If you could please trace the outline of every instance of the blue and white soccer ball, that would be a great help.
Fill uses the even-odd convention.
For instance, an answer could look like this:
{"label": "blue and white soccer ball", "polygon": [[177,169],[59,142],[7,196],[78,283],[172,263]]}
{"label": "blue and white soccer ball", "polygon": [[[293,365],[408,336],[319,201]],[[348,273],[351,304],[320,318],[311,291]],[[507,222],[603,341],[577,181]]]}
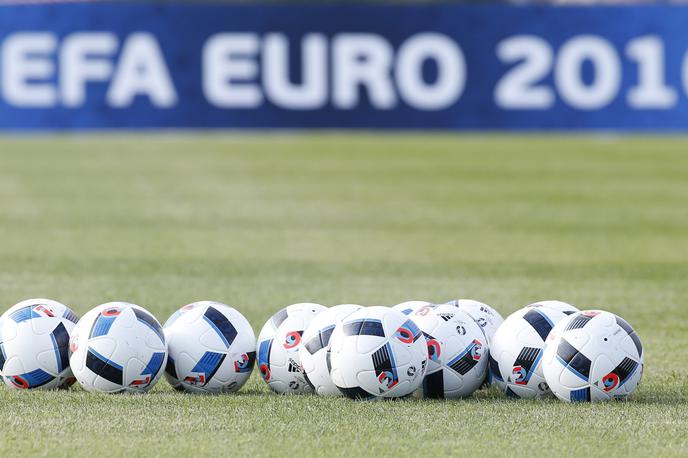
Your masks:
{"label": "blue and white soccer ball", "polygon": [[167,360],[167,346],[163,330],[157,319],[149,312],[140,306],[123,302],[112,302],[98,306],[86,313],[74,328],[70,343],[71,356],[70,361],[73,372],[82,387],[88,391],[112,393],[121,392],[143,393],[151,390],[161,377]]}
{"label": "blue and white soccer ball", "polygon": [[419,388],[425,375],[428,356],[426,340],[419,328],[409,317],[398,311],[387,307],[368,307],[351,314],[336,327],[331,338],[331,373],[332,381],[345,396],[354,399],[395,398],[409,395]]}
{"label": "blue and white soccer ball", "polygon": [[354,304],[341,304],[327,309],[318,314],[311,322],[304,332],[302,338],[303,345],[299,346],[299,355],[306,380],[313,388],[316,394],[328,396],[340,396],[341,393],[332,381],[330,373],[330,338],[337,324],[353,313],[364,307]]}
{"label": "blue and white soccer ball", "polygon": [[66,388],[75,382],[69,362],[69,340],[78,318],[70,308],[61,303],[47,299],[29,299],[14,305],[0,317],[0,373],[6,385],[16,389],[45,389]]}
{"label": "blue and white soccer ball", "polygon": [[175,389],[201,393],[211,393],[234,392],[240,389],[249,378],[255,363],[256,338],[251,325],[241,313],[228,305],[211,301],[201,301],[184,306],[173,314],[163,326],[168,345],[168,357],[165,374],[168,381]]}
{"label": "blue and white soccer ball", "polygon": [[300,394],[313,392],[313,387],[307,382],[300,359],[299,352],[302,342],[302,335],[313,319],[327,308],[319,304],[311,303],[297,303],[282,309],[275,314],[265,323],[258,337],[257,358],[260,371],[263,379],[273,391],[282,394]]}
{"label": "blue and white soccer ball", "polygon": [[392,309],[399,311],[408,316],[413,314],[419,309],[426,306],[432,305],[432,303],[427,301],[414,300],[410,301],[406,301],[393,306]]}
{"label": "blue and white soccer ball", "polygon": [[432,307],[424,307],[418,310],[411,317],[423,333],[427,342],[428,352],[428,363],[426,373],[421,387],[416,394],[421,397],[434,398],[457,398],[469,396],[481,386],[487,374],[488,350],[487,340],[482,328],[469,314],[450,304],[444,304]]}
{"label": "blue and white soccer ball", "polygon": [[493,383],[497,385],[504,393],[511,397],[524,398],[534,398],[541,397],[550,393],[550,389],[544,377],[541,363],[546,340],[553,327],[561,320],[568,316],[568,311],[564,312],[560,310],[541,306],[527,306],[511,314],[498,329],[490,343],[489,368]]}
{"label": "blue and white soccer ball", "polygon": [[622,318],[610,312],[591,310],[574,314],[559,322],[550,333],[544,353],[542,364],[545,378],[552,392],[560,399],[567,402],[605,401],[616,399],[625,400],[636,390],[642,376],[644,359],[643,348],[639,337],[632,327]]}

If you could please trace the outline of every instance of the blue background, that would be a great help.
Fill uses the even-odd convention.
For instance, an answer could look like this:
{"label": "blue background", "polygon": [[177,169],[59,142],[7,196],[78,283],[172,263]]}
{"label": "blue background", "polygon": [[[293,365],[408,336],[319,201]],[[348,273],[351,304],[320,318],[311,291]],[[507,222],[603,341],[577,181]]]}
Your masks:
{"label": "blue background", "polygon": [[[156,35],[179,97],[177,105],[170,109],[155,108],[146,98],[138,98],[131,107],[120,109],[108,107],[104,102],[107,83],[90,83],[86,106],[77,108],[31,109],[12,107],[0,98],[0,128],[5,129],[179,128],[318,128],[489,129],[539,130],[556,129],[679,130],[688,129],[688,100],[681,84],[681,67],[688,44],[688,7],[672,6],[621,7],[531,7],[438,5],[432,6],[206,6],[172,5],[67,4],[63,5],[0,7],[0,40],[17,31],[51,31],[62,37],[74,31],[110,31],[123,39],[132,32],[146,31]],[[329,102],[326,108],[308,111],[285,110],[266,102],[258,109],[217,109],[204,98],[201,85],[201,62],[203,45],[210,36],[220,32],[282,32],[288,36],[293,49],[306,33],[319,32],[329,37],[341,32],[367,32],[383,35],[395,48],[412,34],[433,31],[451,36],[462,48],[467,63],[467,84],[459,101],[448,109],[431,112],[419,110],[402,103],[390,111],[373,109],[364,96],[354,110],[337,110]],[[495,84],[511,67],[500,62],[495,53],[496,46],[502,39],[518,34],[534,34],[548,41],[555,51],[569,38],[583,34],[594,34],[609,40],[615,47],[623,67],[622,86],[615,99],[602,110],[582,111],[569,107],[558,96],[554,106],[546,110],[506,110],[494,105]],[[627,41],[648,34],[658,34],[666,44],[666,83],[674,88],[679,96],[677,106],[667,110],[633,110],[626,104],[626,94],[637,78],[637,65],[624,58]],[[553,88],[551,71],[541,82]],[[292,55],[292,66],[298,65],[298,55]]]}

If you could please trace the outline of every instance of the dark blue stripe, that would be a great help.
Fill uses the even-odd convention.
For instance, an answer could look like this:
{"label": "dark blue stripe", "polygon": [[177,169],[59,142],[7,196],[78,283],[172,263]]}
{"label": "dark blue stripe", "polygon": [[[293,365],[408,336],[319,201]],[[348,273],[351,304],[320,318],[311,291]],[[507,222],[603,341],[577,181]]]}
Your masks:
{"label": "dark blue stripe", "polygon": [[228,348],[231,346],[237,335],[237,330],[227,318],[226,316],[216,309],[209,306],[204,315],[204,319],[210,324],[221,338],[227,347]]}
{"label": "dark blue stripe", "polygon": [[343,332],[345,336],[362,335],[367,335],[385,337],[383,327],[380,320],[363,319],[343,324]]}
{"label": "dark blue stripe", "polygon": [[314,354],[318,351],[328,346],[330,341],[331,335],[336,325],[332,325],[327,327],[320,330],[317,335],[312,338],[307,342],[303,345],[310,354]]}
{"label": "dark blue stripe", "polygon": [[553,325],[549,318],[546,315],[535,309],[532,309],[526,313],[523,317],[524,320],[528,322],[539,335],[543,341],[545,341],[553,327]]}
{"label": "dark blue stripe", "polygon": [[123,385],[123,368],[97,352],[89,347],[86,360],[86,367],[99,376],[115,384],[119,385]]}
{"label": "dark blue stripe", "polygon": [[157,320],[150,314],[140,309],[136,308],[132,308],[139,322],[143,323],[153,330],[163,343],[165,343],[165,339],[163,330],[161,326]]}
{"label": "dark blue stripe", "polygon": [[51,335],[56,355],[58,368],[58,372],[62,372],[65,368],[69,366],[69,342],[70,336],[64,325],[61,322],[53,331]]}

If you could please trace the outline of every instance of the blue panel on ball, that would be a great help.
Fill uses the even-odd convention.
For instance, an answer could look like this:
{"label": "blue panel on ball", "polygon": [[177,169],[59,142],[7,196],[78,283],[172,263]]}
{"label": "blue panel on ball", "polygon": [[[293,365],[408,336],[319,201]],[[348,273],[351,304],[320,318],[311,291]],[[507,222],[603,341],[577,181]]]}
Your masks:
{"label": "blue panel on ball", "polygon": [[100,315],[96,320],[91,331],[89,338],[93,338],[105,335],[108,333],[111,327],[118,316],[106,316]]}
{"label": "blue panel on ball", "polygon": [[218,310],[212,307],[208,307],[203,317],[206,322],[213,328],[223,341],[227,348],[231,346],[237,335],[237,330],[227,318]]}
{"label": "blue panel on ball", "polygon": [[142,372],[141,375],[150,375],[152,379],[157,375],[161,368],[165,355],[165,353],[161,352],[157,352],[152,355],[146,367]]}
{"label": "blue panel on ball", "polygon": [[570,398],[571,402],[591,402],[590,391],[590,387],[585,388],[571,391]]}
{"label": "blue panel on ball", "polygon": [[54,376],[41,369],[36,369],[36,370],[26,373],[18,375],[5,375],[16,387],[24,389],[31,389],[43,386],[55,379]]}
{"label": "blue panel on ball", "polygon": [[206,352],[191,371],[192,373],[203,374],[203,378],[201,381],[201,385],[206,385],[210,381],[217,371],[226,357],[226,354],[222,354],[213,352]]}
{"label": "blue panel on ball", "polygon": [[33,318],[32,310],[34,306],[28,306],[19,309],[10,314],[9,317],[10,318],[17,323],[19,323]]}
{"label": "blue panel on ball", "polygon": [[70,336],[64,325],[61,322],[53,331],[51,334],[52,341],[55,352],[57,362],[58,372],[62,372],[69,364],[69,342]]}

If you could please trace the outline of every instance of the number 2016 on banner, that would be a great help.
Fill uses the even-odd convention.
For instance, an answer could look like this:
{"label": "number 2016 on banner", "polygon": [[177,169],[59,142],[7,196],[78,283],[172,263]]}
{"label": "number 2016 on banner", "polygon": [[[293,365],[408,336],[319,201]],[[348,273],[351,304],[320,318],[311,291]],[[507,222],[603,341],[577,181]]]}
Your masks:
{"label": "number 2016 on banner", "polygon": [[[496,47],[496,56],[504,65],[513,65],[499,80],[494,91],[495,102],[501,109],[526,110],[546,110],[555,105],[557,93],[564,103],[577,110],[597,110],[605,107],[616,99],[622,87],[623,67],[622,59],[614,46],[606,39],[593,35],[580,35],[567,40],[555,51],[550,43],[534,35],[517,35],[503,40]],[[679,96],[677,89],[667,84],[664,41],[654,34],[631,39],[625,46],[625,57],[637,70],[637,81],[626,91],[625,98],[628,107],[639,110],[666,110],[677,106]],[[688,95],[688,52],[683,57],[681,82],[683,91]],[[584,74],[584,65],[593,70],[587,82]],[[542,81],[552,74],[553,88]]]}

